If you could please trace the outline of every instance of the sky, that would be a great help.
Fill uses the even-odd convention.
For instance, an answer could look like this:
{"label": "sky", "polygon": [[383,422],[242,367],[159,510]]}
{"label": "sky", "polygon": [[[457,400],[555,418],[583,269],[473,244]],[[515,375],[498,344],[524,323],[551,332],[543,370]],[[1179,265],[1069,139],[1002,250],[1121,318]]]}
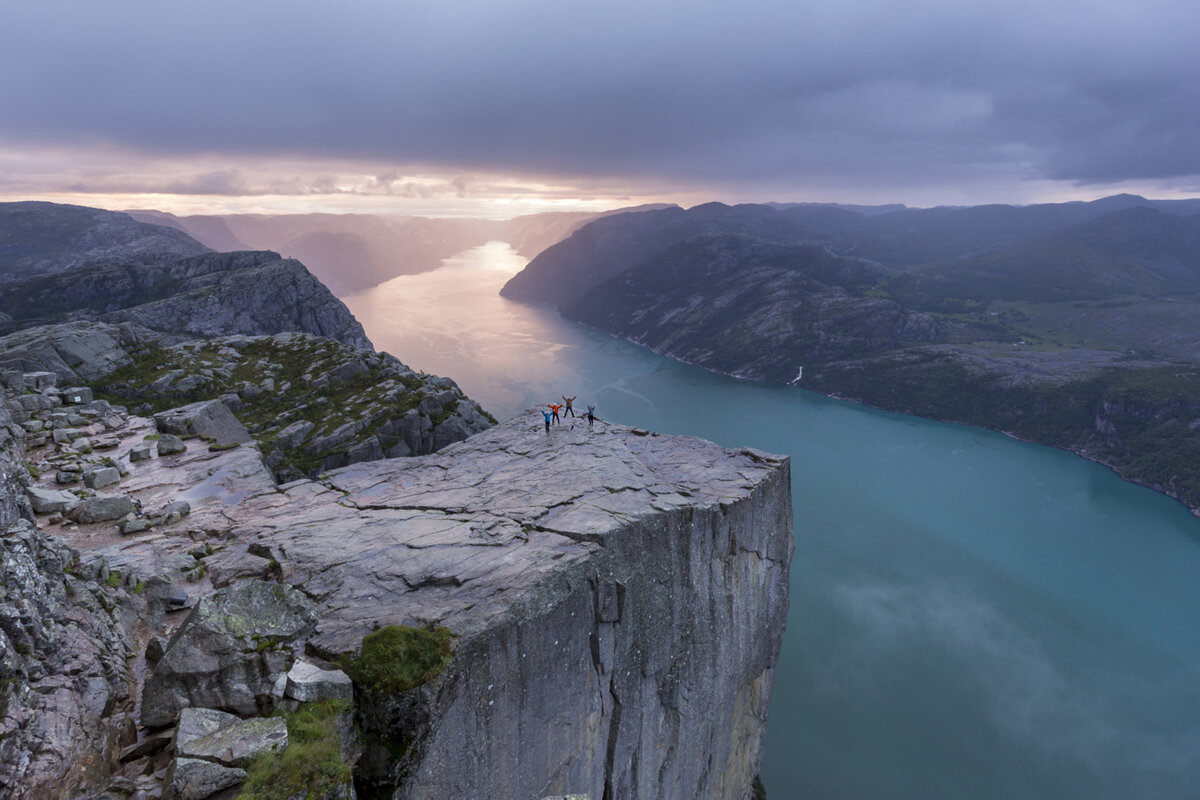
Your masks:
{"label": "sky", "polygon": [[645,202],[901,202],[916,206],[1087,200],[1125,190],[1160,198],[1200,196],[1200,5],[1191,0],[1035,0],[802,0],[637,0],[412,0],[143,2],[139,0],[0,0],[0,201],[42,199],[113,208],[154,208],[181,213],[332,211],[504,217],[544,210],[593,210]]}

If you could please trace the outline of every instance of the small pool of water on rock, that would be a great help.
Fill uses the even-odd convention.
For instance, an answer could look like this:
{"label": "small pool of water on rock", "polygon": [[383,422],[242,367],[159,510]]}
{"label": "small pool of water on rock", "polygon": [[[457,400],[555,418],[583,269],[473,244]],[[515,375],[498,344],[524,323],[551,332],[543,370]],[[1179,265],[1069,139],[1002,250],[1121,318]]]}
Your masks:
{"label": "small pool of water on rock", "polygon": [[[552,312],[505,301],[496,292],[526,262],[499,242],[448,259],[437,272],[399,278],[345,300],[377,346],[417,369],[450,376],[501,420],[566,395],[597,403],[599,416],[658,431],[703,436],[729,447],[748,445],[792,456],[796,544],[790,617],[776,679],[763,768],[764,781],[771,798],[1196,798],[1200,759],[1200,525],[1180,505],[1066,453],[1012,441],[998,434],[864,409],[793,388],[738,381],[672,362],[621,340],[565,321]],[[587,475],[562,475],[553,479],[587,481]]]}

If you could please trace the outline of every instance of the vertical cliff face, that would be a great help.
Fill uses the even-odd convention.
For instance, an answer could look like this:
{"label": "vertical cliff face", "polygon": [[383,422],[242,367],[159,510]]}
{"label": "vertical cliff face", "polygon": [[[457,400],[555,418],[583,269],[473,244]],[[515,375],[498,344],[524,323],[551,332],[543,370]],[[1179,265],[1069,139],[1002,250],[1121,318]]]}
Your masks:
{"label": "vertical cliff face", "polygon": [[[759,764],[764,724],[787,611],[791,529],[788,459],[598,422],[545,429],[532,413],[426,456],[357,463],[317,479],[276,485],[252,443],[133,459],[133,450],[143,444],[140,427],[108,450],[127,469],[120,490],[149,510],[184,499],[191,513],[118,536],[113,522],[83,522],[68,532],[92,549],[82,561],[117,571],[124,585],[187,586],[188,594],[276,588],[304,598],[315,620],[287,644],[289,653],[354,667],[365,636],[390,625],[445,628],[453,640],[449,664],[413,689],[358,683],[354,698],[363,754],[353,769],[363,798],[532,797],[570,793],[594,798],[747,798]],[[66,599],[87,600],[89,620],[76,625],[84,636],[32,644],[46,671],[34,675],[73,676],[65,698],[88,698],[71,718],[76,730],[118,730],[131,703],[122,690],[130,660],[117,615],[135,600],[99,575],[74,576],[65,556],[43,571],[63,584]],[[181,679],[155,667],[142,694],[142,724],[171,725],[182,704],[224,704],[178,688]],[[89,763],[103,772],[118,738],[85,741],[36,768],[40,777]],[[6,764],[39,752],[41,727],[23,722]],[[70,653],[85,666],[78,679],[61,660]],[[258,659],[259,649],[238,644],[234,656]],[[275,695],[251,692],[264,714]],[[157,663],[173,664],[174,637]],[[264,683],[276,692],[285,663]],[[183,699],[158,713],[163,695]],[[78,777],[98,787],[103,774]],[[13,781],[32,773],[22,765]]]}
{"label": "vertical cliff face", "polygon": [[[775,663],[787,614],[789,562],[792,550],[788,460],[749,450],[729,451],[700,440],[652,435],[619,426],[545,431],[515,420],[422,459],[358,465],[331,475],[328,485],[340,506],[335,517],[324,502],[310,510],[293,509],[287,526],[267,518],[254,546],[278,560],[285,580],[326,605],[310,648],[328,656],[352,650],[370,628],[381,624],[444,625],[459,637],[453,662],[441,679],[416,691],[361,704],[358,717],[369,746],[357,769],[363,783],[394,798],[527,797],[572,793],[596,798],[740,798],[748,796],[758,764]],[[218,582],[224,569],[218,559],[212,568]],[[235,553],[221,554],[231,571]]]}
{"label": "vertical cliff face", "polygon": [[595,558],[564,573],[529,600],[508,621],[474,640],[456,656],[455,677],[433,702],[431,732],[417,765],[398,796],[408,798],[495,796],[501,787],[518,798],[577,793],[597,798],[746,798],[757,769],[779,643],[786,617],[791,518],[786,464],[742,499],[665,510],[630,522],[609,536]]}
{"label": "vertical cliff face", "polygon": [[68,797],[81,786],[94,785],[108,774],[118,749],[132,738],[134,701],[130,623],[143,604],[110,576],[103,564],[80,565],[78,552],[65,543],[35,528],[23,485],[27,482],[22,430],[13,416],[24,417],[19,405],[10,408],[6,394],[0,386],[0,796],[14,800]]}

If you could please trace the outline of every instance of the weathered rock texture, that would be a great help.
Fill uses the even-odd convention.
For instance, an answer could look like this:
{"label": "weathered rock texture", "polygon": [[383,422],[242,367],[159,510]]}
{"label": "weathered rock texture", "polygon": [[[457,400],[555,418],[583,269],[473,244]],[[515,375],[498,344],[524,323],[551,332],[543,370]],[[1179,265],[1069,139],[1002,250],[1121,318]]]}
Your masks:
{"label": "weathered rock texture", "polygon": [[310,633],[317,619],[312,604],[299,592],[277,583],[252,580],[231,585],[200,601],[173,636],[142,692],[141,723],[155,728],[176,723],[179,712],[188,707],[210,708],[245,715],[271,711],[276,699],[282,699],[288,673],[295,659],[293,644]]}
{"label": "weathered rock texture", "polygon": [[[443,625],[459,636],[454,662],[439,681],[401,696],[360,704],[359,719],[369,743],[360,779],[398,787],[397,797],[530,796],[575,792],[599,797],[746,797],[757,768],[775,661],[786,615],[791,521],[787,460],[750,450],[731,452],[699,440],[661,437],[618,427],[545,434],[531,422],[513,421],[428,457],[360,464],[333,473],[326,484],[299,482],[280,492],[254,494],[220,510],[241,542],[205,558],[214,585],[242,579],[253,560],[314,600],[320,617],[307,649],[329,659],[355,650],[364,635],[381,624]],[[371,753],[371,741],[411,746],[402,763]]]}
{"label": "weathered rock texture", "polygon": [[9,409],[0,402],[0,739],[0,796],[16,800],[67,797],[74,789],[104,779],[118,750],[132,738],[133,676],[128,662],[132,654],[131,626],[140,602],[120,587],[108,585],[94,563],[90,569],[80,566],[77,552],[66,544],[33,528],[20,493],[24,478],[22,441],[11,434]]}
{"label": "weathered rock texture", "polygon": [[[214,422],[216,416],[233,416],[216,406],[228,405],[260,444],[267,462],[281,482],[362,461],[429,453],[493,425],[494,419],[465,395],[451,379],[413,371],[388,353],[377,354],[306,334],[292,333],[258,337],[232,336],[147,348],[135,354],[130,364],[96,381],[97,387],[144,413],[173,409],[155,415],[162,433],[198,434],[221,444],[248,441],[248,437],[227,436]],[[199,426],[174,423],[182,412],[194,419],[204,398],[206,422]],[[187,413],[174,408],[189,403]],[[160,439],[159,455],[167,453]]]}
{"label": "weathered rock texture", "polygon": [[179,230],[135,221],[125,214],[45,203],[0,204],[0,312],[5,313],[5,327],[24,327],[82,317],[118,323],[131,322],[179,336],[200,337],[234,333],[271,334],[286,331],[304,331],[372,350],[364,331],[346,307],[300,263],[269,251],[214,253]]}
{"label": "weathered rock texture", "polygon": [[[141,722],[169,725],[186,706],[220,707],[242,714],[260,713],[288,698],[288,672],[300,654],[328,666],[357,651],[364,636],[383,625],[443,625],[456,636],[453,661],[434,681],[394,696],[353,692],[365,741],[356,771],[362,787],[404,798],[457,796],[746,797],[756,772],[772,676],[786,614],[791,525],[787,459],[752,451],[727,451],[703,441],[605,425],[546,433],[534,413],[425,457],[358,463],[317,480],[277,485],[253,442],[229,449],[198,446],[172,456],[131,459],[155,431],[154,423],[97,400],[84,406],[62,405],[50,372],[20,376],[53,404],[26,428],[0,427],[59,450],[45,461],[42,486],[89,469],[76,441],[111,439],[107,457],[122,475],[117,486],[133,507],[122,522],[63,523],[62,533],[87,551],[91,594],[104,610],[106,578],[116,575],[114,596],[143,583],[147,600],[163,604],[174,586],[202,596],[188,621],[150,661]],[[130,698],[110,688],[127,677],[87,668],[79,679],[110,687],[100,718],[80,745],[54,751],[63,768],[39,760],[20,775],[55,776],[84,763],[103,774],[129,739],[96,738],[117,723]],[[280,635],[262,603],[243,602],[236,613],[211,612],[241,592],[283,594],[313,608]],[[88,606],[89,623],[109,631],[116,653],[101,665],[129,663],[113,614],[106,618]],[[53,443],[38,423],[76,425],[90,436]],[[39,752],[28,738],[9,737],[13,765]],[[181,774],[208,768],[179,758],[167,784],[182,792]],[[72,704],[88,696],[89,683],[65,694]],[[8,501],[15,515],[30,512],[16,496]],[[98,787],[104,774],[77,778]],[[185,503],[188,515],[163,513]],[[153,523],[133,532],[129,521]]]}

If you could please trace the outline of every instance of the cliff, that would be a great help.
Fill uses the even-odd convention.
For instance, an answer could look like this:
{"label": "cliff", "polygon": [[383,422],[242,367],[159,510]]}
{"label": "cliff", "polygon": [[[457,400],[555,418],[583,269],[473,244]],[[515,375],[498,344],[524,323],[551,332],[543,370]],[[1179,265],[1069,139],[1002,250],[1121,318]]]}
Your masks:
{"label": "cliff", "polygon": [[[241,731],[235,721],[317,697],[302,690],[304,669],[336,677],[338,664],[354,676],[354,711],[363,738],[344,749],[361,797],[541,796],[744,798],[756,773],[772,679],[787,610],[788,569],[792,548],[787,458],[611,425],[543,432],[540,417],[503,424],[428,456],[358,463],[312,480],[277,485],[255,444],[232,429],[182,441],[168,434],[168,415],[144,418],[41,377],[8,372],[5,379],[24,388],[19,407],[39,525],[81,550],[72,569],[90,577],[118,615],[134,613],[151,639],[144,657],[118,649],[120,669],[105,684],[145,673],[140,720],[151,728],[134,739],[130,727],[111,724],[134,711],[132,691],[113,693],[90,728],[117,734],[61,750],[62,765],[91,764],[71,785],[146,793],[158,784],[171,793],[201,773],[221,787],[254,780],[242,763],[219,764],[189,742],[198,714]],[[447,632],[446,662],[412,687],[383,687],[364,678],[365,637],[392,629]],[[13,763],[25,763],[22,780],[47,780],[63,770],[21,755],[21,738],[9,739]],[[191,610],[183,621],[168,606],[181,589]],[[84,689],[57,695],[58,715]],[[152,728],[179,725],[174,742]]]}
{"label": "cliff", "polygon": [[132,739],[135,723],[134,628],[146,605],[120,580],[112,581],[106,567],[96,562],[82,564],[77,549],[33,525],[34,514],[24,490],[32,478],[24,447],[25,429],[17,425],[7,403],[0,401],[0,796],[16,800],[66,797],[82,786],[102,785],[109,777],[121,746]]}
{"label": "cliff", "polygon": [[185,233],[166,227],[136,221],[127,214],[86,207],[40,202],[0,203],[0,274],[9,280],[41,276],[98,264],[118,262],[153,263],[206,253],[209,249]]}
{"label": "cliff", "polygon": [[130,322],[181,337],[202,337],[235,333],[254,335],[299,330],[371,350],[371,343],[348,309],[298,261],[283,259],[271,251],[215,253],[176,229],[134,221],[125,214],[44,203],[0,204],[0,304],[8,329],[83,318],[117,323]]}

